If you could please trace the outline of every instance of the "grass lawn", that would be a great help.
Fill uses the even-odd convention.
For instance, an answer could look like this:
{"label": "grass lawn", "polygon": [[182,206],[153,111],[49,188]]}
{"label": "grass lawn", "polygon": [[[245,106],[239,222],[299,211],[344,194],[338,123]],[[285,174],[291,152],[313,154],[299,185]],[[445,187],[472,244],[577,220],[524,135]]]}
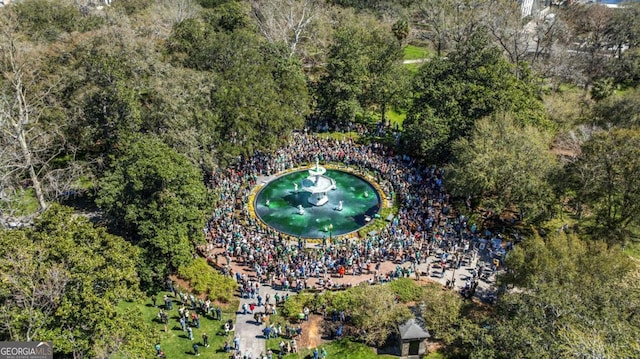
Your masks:
{"label": "grass lawn", "polygon": [[625,246],[624,251],[626,254],[636,259],[640,260],[640,242],[630,242]]}
{"label": "grass lawn", "polygon": [[[202,357],[211,358],[229,359],[229,354],[223,352],[221,349],[225,340],[233,341],[233,331],[227,338],[224,334],[223,325],[226,320],[233,319],[235,323],[238,300],[234,298],[232,302],[222,308],[223,321],[212,320],[211,317],[201,317],[201,327],[193,329],[194,341],[188,339],[187,333],[182,331],[178,322],[178,306],[174,299],[174,306],[173,310],[169,312],[169,317],[168,332],[164,332],[163,324],[156,320],[160,308],[153,307],[152,300],[148,298],[144,303],[123,302],[119,306],[123,308],[132,307],[137,307],[142,311],[144,319],[153,326],[153,335],[160,344],[167,357],[172,359],[181,358],[194,358],[192,346],[194,342],[200,346],[199,351]],[[208,334],[210,347],[206,349],[202,344],[202,334],[206,332]],[[163,304],[162,299],[165,293],[163,292],[157,295],[157,304]],[[154,352],[153,342],[149,350]]]}
{"label": "grass lawn", "polygon": [[390,122],[394,129],[397,125],[401,130],[402,128],[402,124],[406,117],[406,113],[404,112],[397,112],[393,110],[389,110],[386,114],[386,117]]}
{"label": "grass lawn", "polygon": [[423,47],[420,47],[412,45],[407,45],[404,49],[404,60],[411,60],[422,59],[430,57],[430,54],[428,49]]}
{"label": "grass lawn", "polygon": [[9,209],[10,208],[16,211],[15,214],[17,216],[27,216],[33,214],[39,210],[39,203],[36,197],[35,192],[32,188],[30,188],[20,192],[17,196],[9,200],[13,202],[11,207],[4,207],[4,203],[0,203],[0,211]]}
{"label": "grass lawn", "polygon": [[[370,347],[364,344],[358,343],[343,339],[344,340],[329,342],[321,346],[318,348],[325,348],[327,352],[327,358],[354,359],[366,359],[385,358],[390,359],[399,357],[391,355],[379,355]],[[297,354],[290,354],[283,357],[288,359],[312,357],[313,349],[301,349]],[[267,348],[272,350],[275,355],[279,352],[279,343],[281,339],[275,338],[267,341]]]}

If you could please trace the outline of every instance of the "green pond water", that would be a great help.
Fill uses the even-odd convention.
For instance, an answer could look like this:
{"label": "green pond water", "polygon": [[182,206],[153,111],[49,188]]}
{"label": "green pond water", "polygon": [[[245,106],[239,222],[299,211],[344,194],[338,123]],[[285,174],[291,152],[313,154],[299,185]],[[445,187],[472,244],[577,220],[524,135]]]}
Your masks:
{"label": "green pond water", "polygon": [[[337,189],[327,193],[329,200],[324,206],[314,206],[307,201],[310,194],[301,190],[301,181],[308,177],[308,170],[300,170],[277,178],[265,185],[256,195],[254,206],[257,216],[268,225],[283,233],[304,238],[319,238],[343,235],[357,230],[366,225],[365,216],[373,217],[379,212],[381,201],[379,195],[372,184],[362,178],[347,172],[336,170],[327,170],[325,176],[335,179]],[[305,211],[302,215],[298,213],[298,205],[302,205]],[[343,201],[343,207],[342,211],[335,210],[339,205],[339,201]],[[294,189],[297,182],[299,190],[296,194]],[[332,225],[331,233],[326,229]],[[266,204],[268,199],[270,203],[267,208]]]}

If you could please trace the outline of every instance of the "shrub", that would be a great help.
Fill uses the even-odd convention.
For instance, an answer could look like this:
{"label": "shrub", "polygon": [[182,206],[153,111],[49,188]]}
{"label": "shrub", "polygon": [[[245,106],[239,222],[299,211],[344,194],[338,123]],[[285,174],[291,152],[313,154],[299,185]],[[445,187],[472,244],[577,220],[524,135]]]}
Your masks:
{"label": "shrub", "polygon": [[288,320],[293,320],[297,319],[299,314],[302,313],[305,306],[311,309],[315,297],[311,294],[302,293],[294,296],[290,296],[288,300],[284,304],[283,308],[282,313]]}
{"label": "shrub", "polygon": [[400,301],[404,302],[417,301],[423,296],[424,292],[424,288],[417,284],[410,278],[399,278],[401,279],[394,280],[389,283],[391,289],[398,297]]}
{"label": "shrub", "polygon": [[196,294],[206,293],[210,300],[217,300],[223,302],[229,302],[232,298],[237,286],[236,282],[231,278],[220,274],[210,267],[204,258],[197,258],[188,265],[182,266],[178,269],[178,275],[183,279],[189,281],[191,286]]}

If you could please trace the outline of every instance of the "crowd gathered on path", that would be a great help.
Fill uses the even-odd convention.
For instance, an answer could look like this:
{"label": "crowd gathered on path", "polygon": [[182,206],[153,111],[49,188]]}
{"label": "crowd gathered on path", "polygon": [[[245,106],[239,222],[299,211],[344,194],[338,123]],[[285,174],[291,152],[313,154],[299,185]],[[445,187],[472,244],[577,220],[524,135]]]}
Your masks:
{"label": "crowd gathered on path", "polygon": [[[350,139],[325,139],[304,133],[294,133],[288,142],[273,154],[256,152],[251,158],[239,158],[233,167],[213,172],[207,184],[220,194],[216,207],[206,229],[208,244],[200,249],[209,261],[230,272],[231,266],[244,268],[243,273],[236,273],[238,281],[244,281],[244,275],[256,276],[257,281],[289,290],[300,290],[309,288],[328,289],[344,286],[344,281],[336,280],[346,274],[356,276],[366,274],[370,283],[379,283],[412,273],[418,275],[417,266],[425,262],[429,257],[437,254],[443,276],[445,269],[459,267],[464,257],[477,254],[479,247],[491,257],[502,250],[500,245],[491,246],[491,232],[482,233],[465,217],[452,209],[444,181],[444,169],[433,166],[425,166],[408,156],[399,154],[379,143],[359,144]],[[313,163],[317,157],[321,162],[344,165],[360,173],[366,173],[376,180],[387,199],[398,204],[398,212],[387,226],[374,235],[356,240],[347,236],[322,240],[322,245],[306,246],[306,240],[289,237],[263,224],[249,212],[251,207],[247,205],[252,190],[258,183],[258,178],[269,177]],[[475,288],[481,272],[475,274],[472,282],[465,285],[466,289]],[[473,295],[473,291],[467,291],[467,295]]]}

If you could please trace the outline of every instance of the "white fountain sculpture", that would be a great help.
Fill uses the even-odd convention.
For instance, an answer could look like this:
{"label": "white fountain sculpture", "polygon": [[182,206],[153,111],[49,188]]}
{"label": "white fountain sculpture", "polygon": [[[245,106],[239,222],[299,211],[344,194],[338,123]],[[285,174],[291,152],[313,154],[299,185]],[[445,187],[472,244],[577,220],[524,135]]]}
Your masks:
{"label": "white fountain sculpture", "polygon": [[294,183],[294,192],[297,193],[298,193],[298,184],[296,183]]}
{"label": "white fountain sculpture", "polygon": [[368,192],[366,190],[363,194],[365,198],[368,198],[369,196]]}
{"label": "white fountain sculpture", "polygon": [[309,176],[301,182],[303,190],[310,193],[308,200],[308,202],[315,206],[322,206],[328,202],[327,192],[336,189],[335,180],[324,175],[326,172],[326,168],[319,166],[319,160],[317,157],[315,167],[308,170]]}
{"label": "white fountain sculpture", "polygon": [[268,207],[270,206],[270,201],[268,198],[265,203],[265,206]]}
{"label": "white fountain sculpture", "polygon": [[299,205],[297,206],[298,212],[296,212],[300,215],[304,215],[305,211],[303,207],[301,206],[303,205]]}
{"label": "white fountain sculpture", "polygon": [[341,199],[338,203],[338,205],[335,209],[335,210],[340,211],[344,210],[343,209],[343,202]]}

